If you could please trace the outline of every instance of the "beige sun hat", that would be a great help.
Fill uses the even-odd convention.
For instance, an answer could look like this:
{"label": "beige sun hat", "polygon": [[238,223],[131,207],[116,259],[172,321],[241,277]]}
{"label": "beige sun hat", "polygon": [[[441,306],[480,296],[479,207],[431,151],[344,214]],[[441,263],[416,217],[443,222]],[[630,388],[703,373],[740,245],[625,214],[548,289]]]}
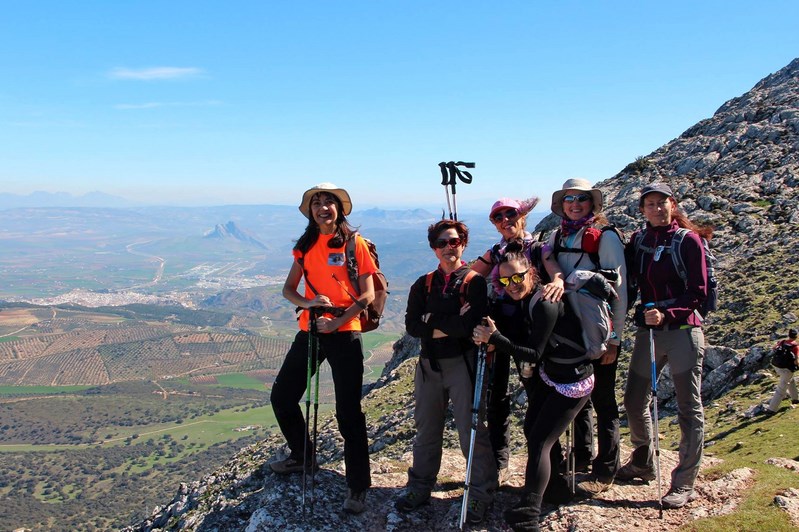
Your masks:
{"label": "beige sun hat", "polygon": [[563,198],[568,190],[575,190],[588,192],[592,195],[593,213],[597,214],[603,210],[603,193],[598,189],[592,187],[589,181],[579,178],[572,178],[565,181],[561,190],[555,191],[552,196],[552,201],[551,208],[552,212],[561,217],[564,217],[563,207],[562,209]]}
{"label": "beige sun hat", "polygon": [[352,203],[348,193],[344,188],[339,188],[332,183],[326,182],[316,185],[304,192],[299,209],[306,218],[310,218],[310,203],[313,196],[318,193],[323,192],[328,193],[336,197],[341,203],[344,216],[349,215],[352,209]]}

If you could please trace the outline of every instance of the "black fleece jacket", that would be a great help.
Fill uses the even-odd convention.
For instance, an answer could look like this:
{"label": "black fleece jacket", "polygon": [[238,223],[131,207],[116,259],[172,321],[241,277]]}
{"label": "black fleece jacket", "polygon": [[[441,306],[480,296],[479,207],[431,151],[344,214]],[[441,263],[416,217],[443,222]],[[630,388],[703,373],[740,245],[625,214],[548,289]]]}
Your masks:
{"label": "black fleece jacket", "polygon": [[[515,342],[498,330],[493,333],[488,342],[497,349],[511,354],[516,360],[543,365],[545,371],[552,381],[559,383],[572,383],[583,379],[593,374],[593,366],[585,357],[584,353],[557,341],[553,334],[583,346],[581,326],[578,319],[565,299],[555,303],[538,298],[530,310],[530,305],[533,299],[533,293],[522,300],[523,312],[527,329],[527,339],[521,342]],[[518,337],[518,331],[513,336]]]}
{"label": "black fleece jacket", "polygon": [[[447,277],[439,267],[433,274],[430,292],[426,293],[426,275],[421,276],[412,286],[410,290],[405,318],[406,330],[410,335],[421,339],[421,357],[437,359],[456,357],[477,349],[471,338],[474,328],[487,313],[487,290],[485,278],[475,274],[468,283],[464,294],[466,302],[470,303],[470,310],[461,316],[460,311],[462,305],[460,287],[466,274],[471,270],[465,264]],[[444,338],[433,339],[433,329],[438,329],[447,334]],[[422,319],[426,313],[432,313],[426,324]]]}

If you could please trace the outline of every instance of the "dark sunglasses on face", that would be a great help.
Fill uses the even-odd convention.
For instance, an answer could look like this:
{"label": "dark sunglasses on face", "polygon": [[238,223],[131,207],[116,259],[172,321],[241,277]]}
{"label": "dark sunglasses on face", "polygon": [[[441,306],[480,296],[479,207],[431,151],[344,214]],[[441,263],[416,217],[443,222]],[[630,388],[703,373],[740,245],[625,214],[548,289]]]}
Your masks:
{"label": "dark sunglasses on face", "polygon": [[500,211],[494,214],[491,218],[494,222],[498,223],[503,221],[503,219],[514,220],[519,214],[516,209],[509,209],[504,211]]}
{"label": "dark sunglasses on face", "polygon": [[577,195],[567,195],[563,197],[563,201],[567,203],[571,203],[575,201],[582,202],[590,201],[591,197],[589,194],[579,194]]}
{"label": "dark sunglasses on face", "polygon": [[507,287],[512,282],[515,284],[520,284],[524,281],[525,277],[529,270],[527,269],[522,272],[518,272],[508,277],[499,277],[498,280],[501,285]]}
{"label": "dark sunglasses on face", "polygon": [[457,247],[461,245],[462,241],[460,238],[450,238],[448,239],[438,239],[433,242],[433,247],[436,249],[442,249],[448,246],[448,245],[452,247]]}

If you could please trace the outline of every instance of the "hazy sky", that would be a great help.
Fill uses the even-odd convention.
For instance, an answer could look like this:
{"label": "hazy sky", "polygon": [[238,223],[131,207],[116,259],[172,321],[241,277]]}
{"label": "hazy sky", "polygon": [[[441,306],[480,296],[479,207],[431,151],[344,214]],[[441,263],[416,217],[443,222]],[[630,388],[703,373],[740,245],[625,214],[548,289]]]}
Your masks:
{"label": "hazy sky", "polygon": [[97,190],[140,201],[181,204],[240,203],[296,204],[303,189],[325,180],[349,188],[357,207],[444,204],[438,161],[475,160],[474,184],[458,188],[459,205],[490,204],[497,196],[549,196],[568,177],[583,177],[595,182],[612,176],[639,155],[647,155],[799,55],[799,4],[796,0],[627,2],[346,1],[300,2],[104,1],[5,1],[0,6],[0,192],[64,191],[79,194]]}

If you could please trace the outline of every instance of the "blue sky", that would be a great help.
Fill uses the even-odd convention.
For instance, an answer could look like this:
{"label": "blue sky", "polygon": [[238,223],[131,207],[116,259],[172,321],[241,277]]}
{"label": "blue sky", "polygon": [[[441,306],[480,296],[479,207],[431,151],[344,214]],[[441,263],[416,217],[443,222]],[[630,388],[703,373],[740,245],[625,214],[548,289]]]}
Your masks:
{"label": "blue sky", "polygon": [[547,198],[569,177],[583,177],[595,182],[612,176],[639,155],[647,155],[799,55],[799,1],[472,2],[372,1],[325,2],[41,1],[7,0],[0,25],[0,192],[64,191],[74,194],[100,191],[150,203],[187,205],[230,203],[297,204],[303,189],[326,180],[349,189],[357,208],[445,204],[437,162],[452,160],[476,161],[473,184],[458,187],[459,206],[486,207],[498,196]]}

